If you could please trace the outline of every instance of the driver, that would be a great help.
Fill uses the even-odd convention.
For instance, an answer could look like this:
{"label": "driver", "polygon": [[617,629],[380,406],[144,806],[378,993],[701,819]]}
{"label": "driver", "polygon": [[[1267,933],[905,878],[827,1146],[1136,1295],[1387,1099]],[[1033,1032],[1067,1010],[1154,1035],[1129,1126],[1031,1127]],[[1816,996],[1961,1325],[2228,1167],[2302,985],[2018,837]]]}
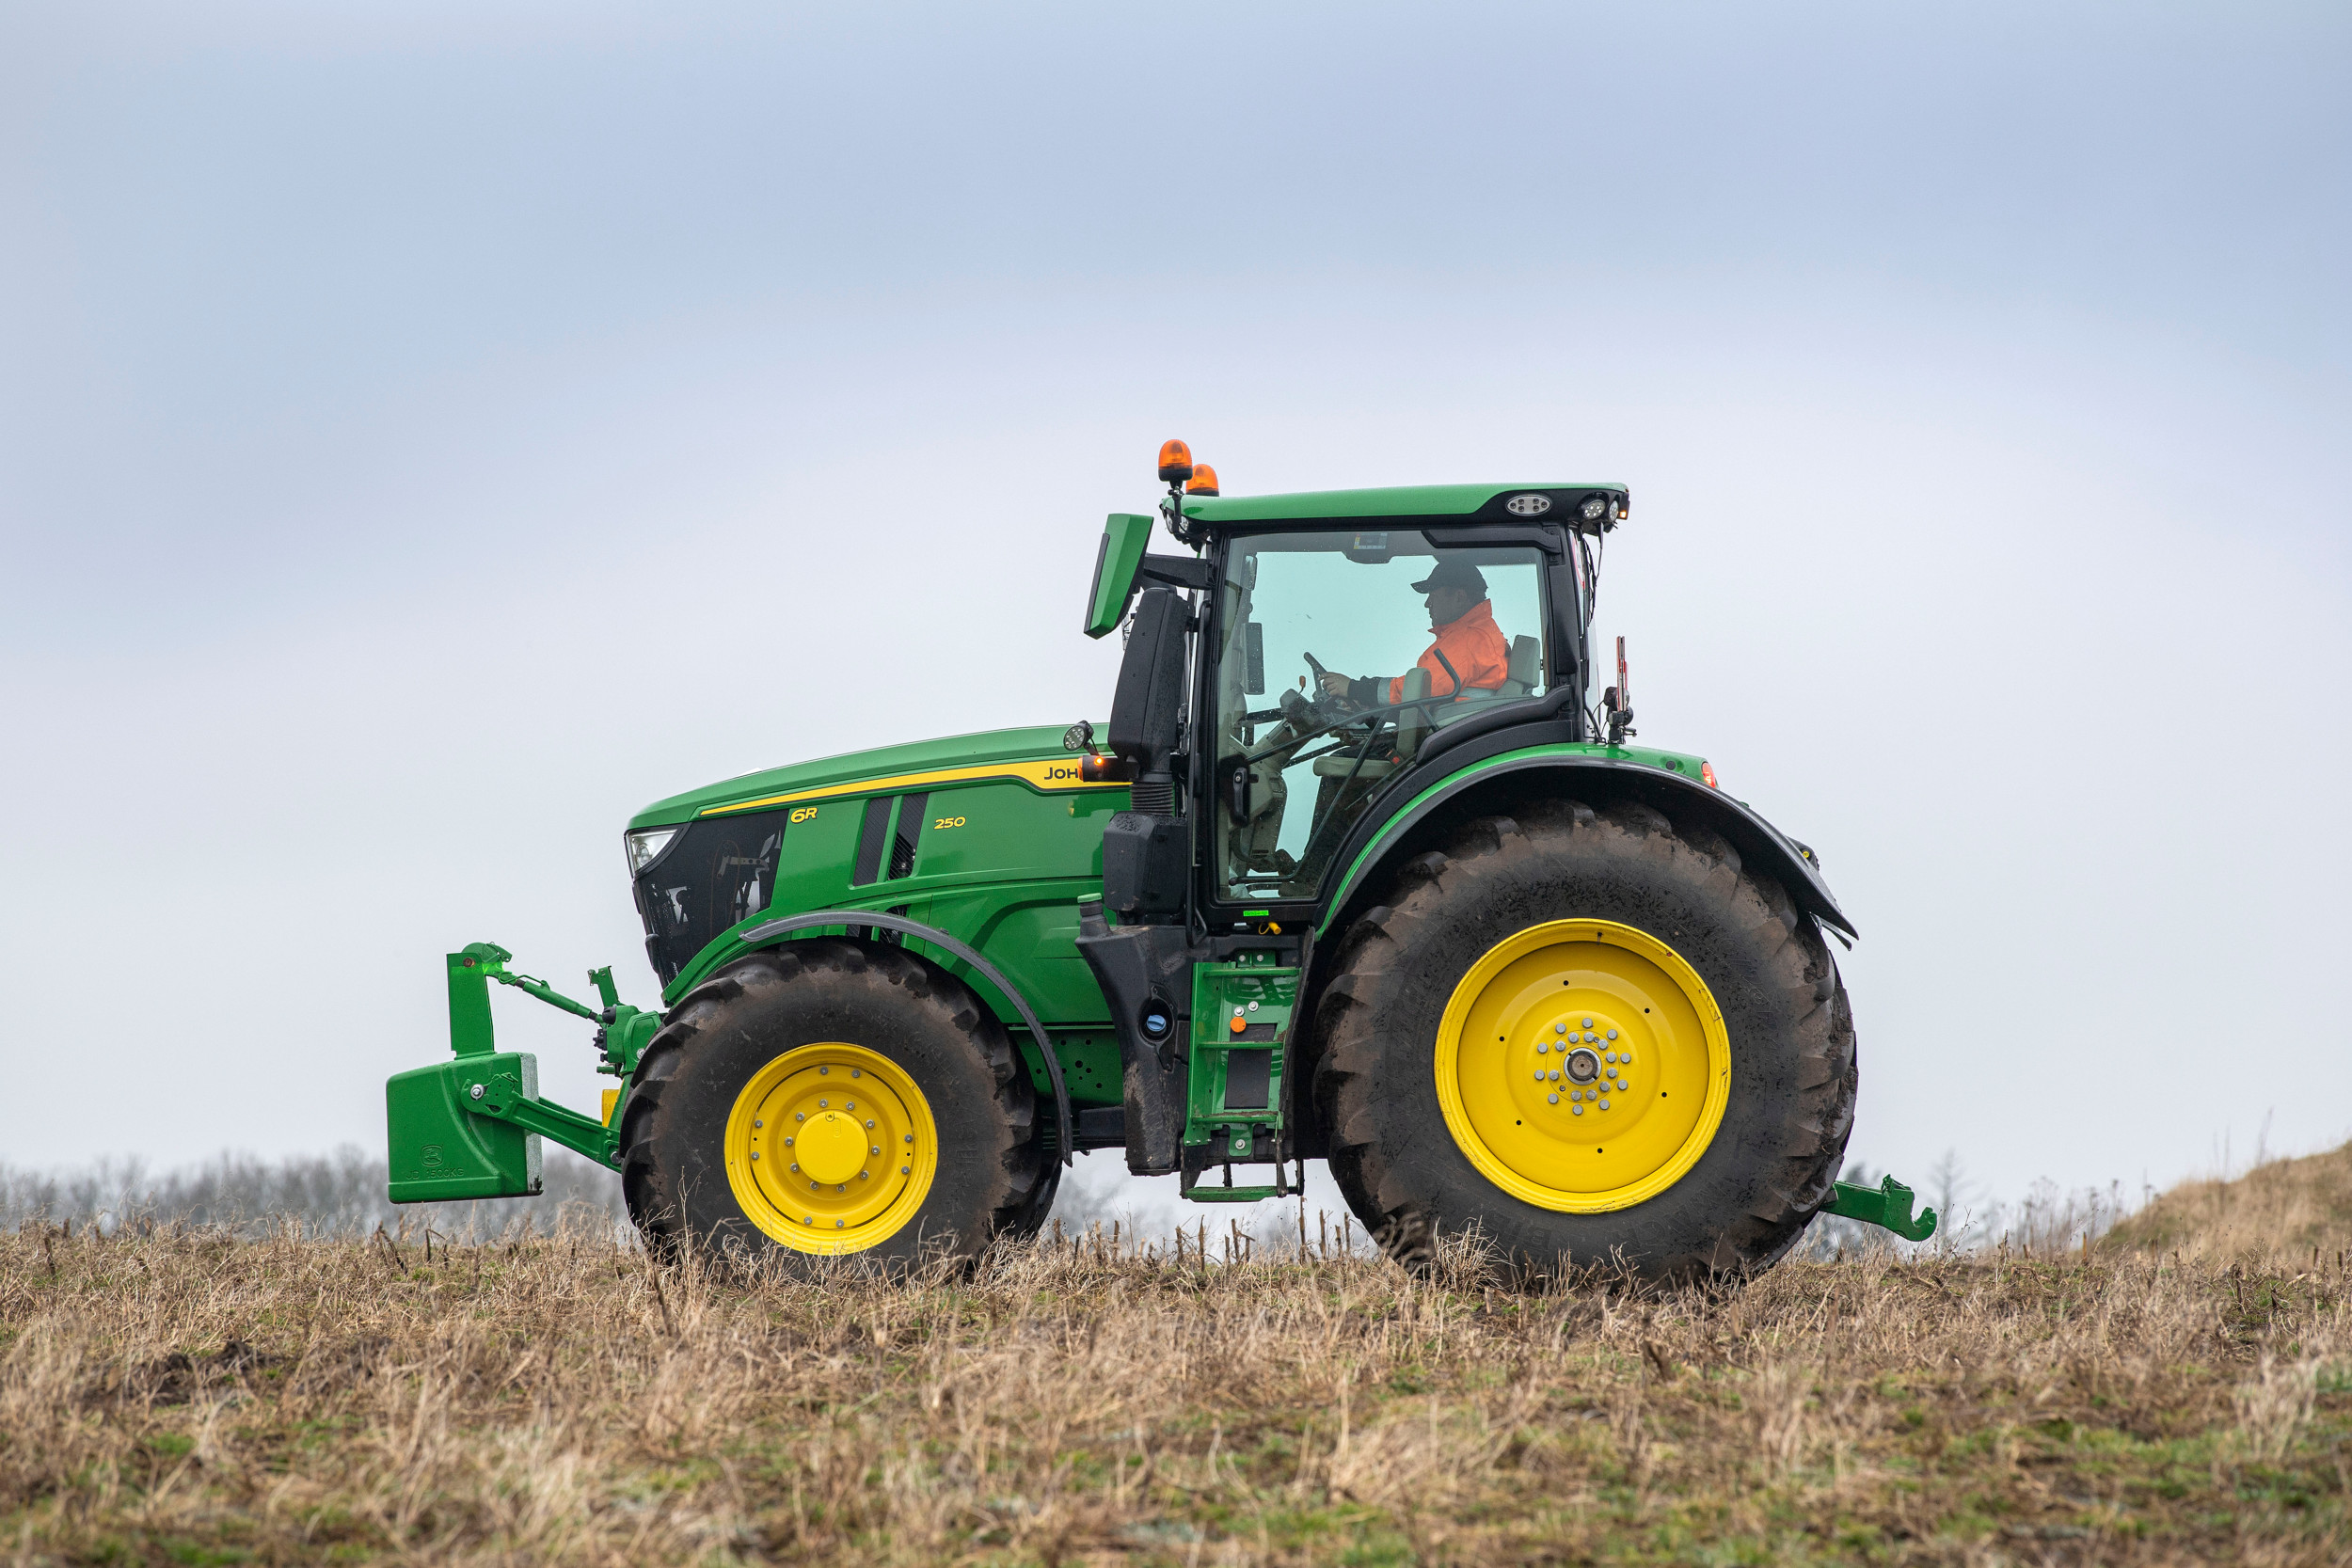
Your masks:
{"label": "driver", "polygon": [[[1414,592],[1423,594],[1435,641],[1417,664],[1429,672],[1431,696],[1443,696],[1455,691],[1454,679],[1445,671],[1448,662],[1466,689],[1493,692],[1508,678],[1508,645],[1494,619],[1484,575],[1466,560],[1440,558],[1427,578],[1411,585]],[[1403,677],[1350,679],[1335,673],[1323,675],[1320,686],[1328,696],[1347,698],[1365,707],[1383,703],[1394,704],[1402,700]]]}

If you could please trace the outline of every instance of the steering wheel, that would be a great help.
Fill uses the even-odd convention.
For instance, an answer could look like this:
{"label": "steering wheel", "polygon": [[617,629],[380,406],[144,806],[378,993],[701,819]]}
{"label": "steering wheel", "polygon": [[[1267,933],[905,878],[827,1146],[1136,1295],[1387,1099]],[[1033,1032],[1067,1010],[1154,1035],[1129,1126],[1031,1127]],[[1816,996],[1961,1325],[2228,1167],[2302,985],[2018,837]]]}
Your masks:
{"label": "steering wheel", "polygon": [[1312,674],[1311,707],[1316,715],[1327,721],[1340,719],[1354,711],[1356,705],[1343,694],[1336,695],[1327,692],[1322,683],[1330,673],[1311,653],[1305,653],[1303,657]]}

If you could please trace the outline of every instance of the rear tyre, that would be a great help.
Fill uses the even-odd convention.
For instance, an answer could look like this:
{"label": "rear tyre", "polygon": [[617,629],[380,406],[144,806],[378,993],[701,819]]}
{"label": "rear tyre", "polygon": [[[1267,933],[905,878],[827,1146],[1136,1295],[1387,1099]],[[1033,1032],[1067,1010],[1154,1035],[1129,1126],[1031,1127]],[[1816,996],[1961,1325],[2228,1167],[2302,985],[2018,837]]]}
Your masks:
{"label": "rear tyre", "polygon": [[1856,1084],[1854,1035],[1844,990],[1819,931],[1776,881],[1746,873],[1735,849],[1710,832],[1684,832],[1646,806],[1566,804],[1471,822],[1446,847],[1398,866],[1381,901],[1349,928],[1317,1009],[1316,1109],[1328,1132],[1332,1175],[1351,1207],[1391,1257],[1423,1266],[1442,1237],[1477,1229],[1505,1272],[1526,1279],[1576,1264],[1618,1262],[1657,1280],[1741,1275],[1772,1264],[1793,1244],[1834,1181],[1851,1128]]}
{"label": "rear tyre", "polygon": [[894,1271],[929,1258],[971,1258],[1036,1209],[1044,1173],[1033,1132],[1036,1098],[1001,1025],[966,987],[932,964],[898,947],[827,938],[800,940],[744,957],[687,994],[645,1048],[633,1080],[622,1124],[624,1193],[633,1220],[657,1254],[690,1244],[737,1258],[778,1259],[805,1272],[829,1256]]}

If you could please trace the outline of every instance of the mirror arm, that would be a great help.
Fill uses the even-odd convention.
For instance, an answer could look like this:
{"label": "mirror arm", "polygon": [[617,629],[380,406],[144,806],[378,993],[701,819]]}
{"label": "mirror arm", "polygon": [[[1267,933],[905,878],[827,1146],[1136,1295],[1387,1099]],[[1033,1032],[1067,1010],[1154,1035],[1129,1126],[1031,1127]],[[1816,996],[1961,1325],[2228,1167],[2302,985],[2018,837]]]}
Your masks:
{"label": "mirror arm", "polygon": [[1139,562],[1138,577],[1151,581],[1184,590],[1205,591],[1213,585],[1214,562],[1206,557],[1175,557],[1145,554]]}

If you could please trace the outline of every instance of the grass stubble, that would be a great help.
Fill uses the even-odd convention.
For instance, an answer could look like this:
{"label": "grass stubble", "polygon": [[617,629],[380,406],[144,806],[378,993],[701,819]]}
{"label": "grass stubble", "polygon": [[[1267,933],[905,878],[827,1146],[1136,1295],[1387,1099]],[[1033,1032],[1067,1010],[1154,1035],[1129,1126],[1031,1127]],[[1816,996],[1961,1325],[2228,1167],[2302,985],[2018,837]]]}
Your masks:
{"label": "grass stubble", "polygon": [[816,1283],[658,1268],[596,1227],[467,1247],[180,1229],[99,1234],[32,1225],[0,1237],[0,1561],[1164,1562],[2344,1562],[2352,1373],[2341,1358],[2349,1275],[2342,1254],[2251,1259],[2111,1245],[2084,1254],[1788,1263],[1739,1291],[1655,1291],[1597,1271],[1530,1296],[1484,1289],[1463,1255],[1423,1278],[1337,1247],[1233,1261],[1117,1243],[1102,1228],[999,1249],[976,1271],[886,1283],[851,1275]]}

